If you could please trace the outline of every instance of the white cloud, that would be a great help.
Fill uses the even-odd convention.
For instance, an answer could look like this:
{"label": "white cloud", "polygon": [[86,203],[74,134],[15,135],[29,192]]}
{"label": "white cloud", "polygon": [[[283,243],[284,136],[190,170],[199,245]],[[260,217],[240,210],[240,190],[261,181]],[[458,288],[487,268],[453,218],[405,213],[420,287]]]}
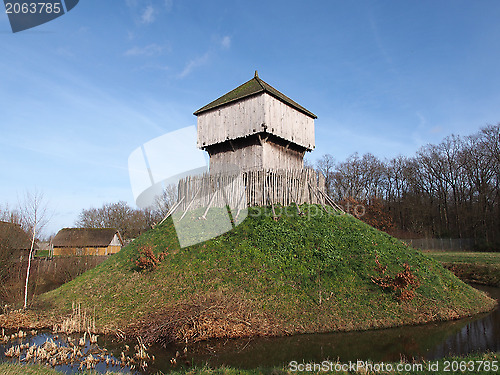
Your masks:
{"label": "white cloud", "polygon": [[207,52],[202,56],[194,59],[188,62],[181,73],[179,74],[178,78],[183,78],[189,75],[192,71],[194,69],[207,63],[209,58],[209,53]]}
{"label": "white cloud", "polygon": [[149,24],[155,21],[155,11],[152,5],[148,5],[145,9],[140,18],[141,23],[145,24]]}
{"label": "white cloud", "polygon": [[149,56],[158,55],[164,52],[167,48],[168,47],[158,45],[154,43],[149,45],[142,47],[135,46],[127,50],[124,54],[126,56]]}
{"label": "white cloud", "polygon": [[231,45],[231,37],[229,36],[224,36],[221,41],[221,46],[225,49],[229,49]]}
{"label": "white cloud", "polygon": [[178,76],[178,78],[184,78],[190,74],[195,68],[199,67],[208,63],[210,56],[217,53],[218,48],[229,49],[231,45],[231,37],[226,35],[221,38],[218,36],[212,36],[211,45],[209,49],[205,54],[201,56],[191,60],[187,63],[182,71]]}

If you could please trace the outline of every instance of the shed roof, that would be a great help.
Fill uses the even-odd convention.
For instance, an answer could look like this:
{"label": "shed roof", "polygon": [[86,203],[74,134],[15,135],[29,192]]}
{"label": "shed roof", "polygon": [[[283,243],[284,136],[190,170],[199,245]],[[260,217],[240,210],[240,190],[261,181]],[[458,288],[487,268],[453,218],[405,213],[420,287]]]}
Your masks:
{"label": "shed roof", "polygon": [[245,83],[194,112],[194,115],[198,115],[209,110],[235,102],[247,97],[261,93],[267,93],[279,100],[316,120],[317,116],[300,105],[276,89],[259,78],[257,70],[253,78]]}
{"label": "shed roof", "polygon": [[117,234],[123,246],[123,241],[118,230],[114,228],[62,228],[57,234],[52,241],[54,247],[107,247],[113,239],[115,234]]}

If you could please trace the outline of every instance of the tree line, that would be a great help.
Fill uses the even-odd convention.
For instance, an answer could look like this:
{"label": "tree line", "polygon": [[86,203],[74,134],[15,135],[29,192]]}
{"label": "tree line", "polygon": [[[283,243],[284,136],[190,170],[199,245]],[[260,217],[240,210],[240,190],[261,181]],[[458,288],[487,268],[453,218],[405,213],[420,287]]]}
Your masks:
{"label": "tree line", "polygon": [[383,210],[389,215],[398,230],[416,234],[420,236],[470,238],[482,239],[485,243],[494,246],[500,242],[500,124],[493,126],[487,126],[472,135],[462,137],[454,135],[446,137],[440,144],[429,144],[419,149],[414,156],[398,156],[392,159],[381,160],[370,153],[361,156],[356,153],[350,156],[346,160],[337,162],[330,154],[323,155],[316,163],[316,168],[325,175],[327,193],[338,202],[361,202],[369,206],[374,203],[382,204]]}

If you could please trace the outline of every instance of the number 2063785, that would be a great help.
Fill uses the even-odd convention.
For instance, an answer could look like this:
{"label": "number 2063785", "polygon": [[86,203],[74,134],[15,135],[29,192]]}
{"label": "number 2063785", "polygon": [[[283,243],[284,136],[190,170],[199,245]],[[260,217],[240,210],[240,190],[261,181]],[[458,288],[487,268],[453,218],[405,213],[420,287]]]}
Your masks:
{"label": "number 2063785", "polygon": [[445,360],[443,364],[444,364],[444,371],[446,372],[450,371],[454,372],[461,371],[459,372],[470,371],[475,371],[479,372],[480,371],[487,372],[491,371],[497,373],[499,369],[498,361],[472,361],[474,360],[468,361],[449,361]]}
{"label": "number 2063785", "polygon": [[53,13],[58,14],[62,12],[61,3],[52,3],[39,2],[35,3],[5,3],[6,9],[6,14],[49,14]]}

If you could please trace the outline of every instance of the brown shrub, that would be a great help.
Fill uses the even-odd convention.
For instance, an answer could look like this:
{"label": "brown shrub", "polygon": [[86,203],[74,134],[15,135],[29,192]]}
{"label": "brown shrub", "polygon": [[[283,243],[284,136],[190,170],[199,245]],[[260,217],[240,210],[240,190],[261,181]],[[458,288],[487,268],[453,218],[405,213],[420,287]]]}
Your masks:
{"label": "brown shrub", "polygon": [[153,251],[154,247],[150,245],[142,245],[139,250],[139,258],[135,262],[136,266],[142,271],[151,271],[155,270],[167,254],[165,251],[156,256]]}
{"label": "brown shrub", "polygon": [[415,294],[415,289],[420,286],[420,282],[415,275],[411,272],[410,267],[407,263],[403,264],[404,271],[398,273],[393,277],[385,274],[387,270],[387,266],[382,266],[379,260],[377,255],[375,261],[376,265],[375,270],[382,276],[378,277],[371,277],[371,281],[385,289],[392,289],[396,294],[397,299],[400,301],[411,301]]}

